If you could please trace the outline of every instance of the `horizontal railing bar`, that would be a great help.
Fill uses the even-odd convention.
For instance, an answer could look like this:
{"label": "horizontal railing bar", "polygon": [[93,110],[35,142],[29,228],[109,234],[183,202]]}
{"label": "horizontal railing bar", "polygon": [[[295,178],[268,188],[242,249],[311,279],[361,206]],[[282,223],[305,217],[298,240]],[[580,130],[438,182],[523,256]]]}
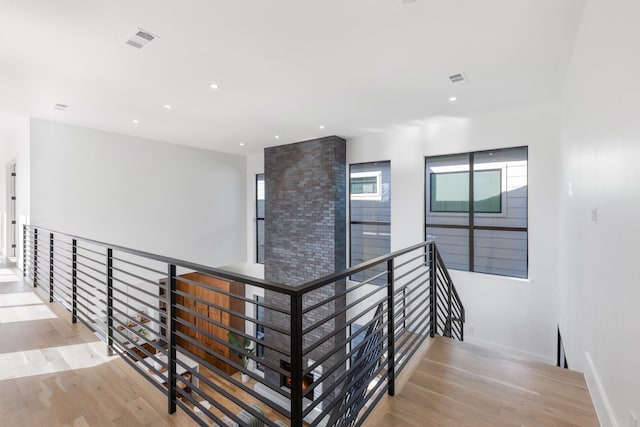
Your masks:
{"label": "horizontal railing bar", "polygon": [[[290,315],[290,311],[282,308],[273,306],[265,303],[258,303],[257,301],[244,298],[232,293],[224,291],[206,284],[182,277],[183,276],[174,276],[175,280],[183,282],[204,288],[217,293],[222,294],[238,299],[240,299],[260,305],[273,311],[279,312],[283,314]],[[202,302],[209,302],[206,300],[199,299],[195,296],[190,294],[183,294],[192,299],[196,299]],[[207,275],[209,277],[216,278],[218,277]]]}
{"label": "horizontal railing bar", "polygon": [[225,279],[229,279],[275,291],[291,295],[296,294],[290,286],[266,281],[239,274],[232,273],[222,270],[211,268],[194,263],[173,258],[161,256],[116,245],[109,244],[68,234],[40,227],[35,227],[38,229],[68,236],[75,239],[79,242],[81,241],[107,248],[149,259],[164,262],[189,269],[214,275]]}
{"label": "horizontal railing bar", "polygon": [[[116,267],[112,267],[113,272],[118,272],[129,276],[139,280],[147,283],[159,289],[160,288],[160,284],[154,281],[127,271],[125,270],[120,269]],[[120,282],[128,285],[129,286],[135,286],[128,283],[130,282],[123,282],[121,279]],[[151,295],[158,298],[158,294],[154,294],[150,293],[148,294]],[[115,280],[115,275],[114,278]],[[137,288],[140,289],[142,288]]]}
{"label": "horizontal railing bar", "polygon": [[[323,369],[322,375],[310,384],[305,391],[305,395],[314,390],[316,386],[328,380],[331,375],[338,369],[343,366],[346,361],[351,359],[362,347],[368,345],[368,340],[362,340],[364,341],[353,348],[339,359],[327,370]],[[385,353],[388,348],[387,343],[388,334],[384,331],[388,323],[386,321],[374,330],[371,335],[380,334],[380,343],[382,350],[381,355]],[[366,361],[366,357],[351,366],[349,370],[345,370],[337,379],[331,379],[332,383],[336,384],[346,377],[357,367]],[[329,394],[333,392],[333,389],[326,389],[317,401],[321,401]],[[308,374],[309,372],[304,371],[303,376]],[[330,354],[331,357],[335,352]]]}
{"label": "horizontal railing bar", "polygon": [[[394,264],[394,269],[399,269],[416,260],[420,259],[424,259],[425,255],[426,255],[426,251],[425,251],[409,259],[397,264]],[[421,265],[424,266],[429,264],[426,262],[422,262]]]}
{"label": "horizontal railing bar", "polygon": [[150,267],[140,264],[135,263],[116,256],[112,256],[112,260],[125,263],[129,265],[144,269],[150,272],[159,274],[162,277],[166,277],[168,271],[164,271],[156,270]]}
{"label": "horizontal railing bar", "polygon": [[[406,277],[410,274],[414,273],[420,269],[425,267],[425,266],[421,264],[396,277],[394,277],[395,282],[396,281],[399,281]],[[418,277],[420,276],[419,274]]]}
{"label": "horizontal railing bar", "polygon": [[120,357],[127,363],[146,379],[154,386],[164,394],[166,395],[169,391],[163,385],[155,381],[150,375],[137,365],[133,361],[126,357]]}
{"label": "horizontal railing bar", "polygon": [[[176,358],[176,362],[194,376],[195,375],[202,381],[217,392],[223,396],[229,401],[251,414],[262,421],[269,423],[269,420],[262,414],[260,414],[256,411],[248,404],[208,379],[208,378],[198,375],[195,370]],[[227,375],[221,376],[226,379],[231,379],[234,386],[239,388],[254,397],[257,397],[251,389],[236,381],[231,377]],[[201,391],[200,387],[195,387],[197,386],[183,377],[181,381],[190,386],[194,390]],[[227,412],[216,405],[222,412],[226,413]]]}
{"label": "horizontal railing bar", "polygon": [[[94,290],[94,291],[98,292],[102,295],[100,296],[106,297],[106,293],[102,291],[88,282],[86,281],[82,278],[78,276],[77,277],[76,276],[78,282],[79,281],[83,283]],[[92,293],[86,288],[80,288],[79,291],[81,290],[86,292],[90,295],[95,298],[99,298],[98,296]]]}
{"label": "horizontal railing bar", "polygon": [[[303,354],[308,354],[323,344],[328,339],[332,338],[336,335],[342,331],[340,327],[332,333],[324,336],[319,340],[305,349],[303,349]],[[373,305],[366,311],[370,311],[378,305]],[[388,299],[386,297],[380,300],[379,300],[378,304]],[[354,322],[349,321],[345,324],[347,326]],[[355,319],[350,319],[353,320]]]}
{"label": "horizontal railing bar", "polygon": [[[112,280],[130,288],[128,292],[132,289],[136,291],[149,296],[155,299],[159,302],[167,303],[168,305],[168,300],[164,297],[160,297],[159,294],[155,294],[148,291],[137,286],[138,285],[131,284],[120,279],[114,276],[113,275]],[[117,289],[114,285],[113,289],[124,293],[125,291],[118,288]],[[130,298],[136,298],[128,293],[127,294]],[[157,306],[154,308],[157,309]],[[149,306],[152,307],[154,306]]]}
{"label": "horizontal railing bar", "polygon": [[[368,370],[378,362],[378,359],[374,359],[366,365],[368,368],[363,370],[353,379],[351,383],[343,385],[343,389],[350,389],[352,385],[358,381],[366,374]],[[323,411],[327,413],[331,413],[333,408],[343,400],[338,398],[333,400],[327,407],[323,407]],[[375,378],[384,368],[384,367],[388,362],[384,361],[381,365],[377,370],[375,370],[371,376]],[[312,407],[313,403],[303,411],[303,416],[306,416],[317,404]],[[345,411],[349,409],[351,405],[347,404],[338,414],[339,416],[343,415]],[[350,400],[356,397],[359,393],[352,393],[352,396]]]}
{"label": "horizontal railing bar", "polygon": [[398,251],[393,252],[389,254],[374,258],[341,272],[331,274],[326,276],[299,286],[295,288],[296,295],[301,295],[309,292],[330,283],[335,282],[359,272],[365,270],[399,256],[413,251],[431,244],[432,241],[420,243]]}
{"label": "horizontal railing bar", "polygon": [[[286,335],[290,334],[289,330],[280,328],[279,326],[260,321],[246,315],[227,308],[197,297],[176,289],[175,294],[193,301],[199,302],[206,305],[208,307],[217,309],[230,315],[254,323],[259,324],[279,333]],[[201,315],[185,306],[184,312]],[[252,340],[256,337],[246,336]],[[244,332],[239,333],[244,335]],[[208,316],[206,320],[209,320]],[[226,330],[226,325],[224,327]]]}
{"label": "horizontal railing bar", "polygon": [[[216,321],[206,316],[183,305],[176,305],[176,309],[183,311],[209,323],[219,327],[229,332],[232,332],[257,343],[257,339],[253,336],[249,335],[244,331],[239,330],[230,326]],[[244,349],[236,349],[232,344],[227,341],[223,341],[201,328],[194,324],[184,320],[184,324],[192,329],[199,331],[209,338],[220,343],[229,348],[254,360]],[[285,350],[268,344],[263,341],[258,344],[275,351],[286,356],[290,356]],[[288,332],[275,331],[284,335],[289,336]]]}
{"label": "horizontal railing bar", "polygon": [[[349,287],[345,285],[346,289],[336,294],[332,295],[328,298],[321,301],[306,308],[302,312],[303,315],[325,305],[329,302],[341,297],[347,295],[357,289],[364,285],[369,284],[373,281],[388,274],[388,271],[386,270],[372,277],[361,282],[357,286]],[[372,286],[379,286],[380,289],[384,289],[384,286],[374,285]]]}
{"label": "horizontal railing bar", "polygon": [[[131,299],[138,302],[142,304],[146,307],[156,312],[162,312],[158,308],[148,304],[145,302],[137,298],[127,294],[119,290],[118,291],[119,295],[124,295]],[[132,309],[136,311],[142,315],[139,309],[139,307],[135,307],[124,301],[112,295],[113,300],[118,302],[128,308]],[[157,320],[152,318],[154,316],[148,315],[150,316],[144,316],[158,324],[163,326],[162,323]]]}
{"label": "horizontal railing bar", "polygon": [[[339,351],[344,348],[344,346],[350,343],[354,338],[360,334],[360,331],[355,334],[352,334],[339,342],[334,348],[336,349],[332,352],[329,352],[320,357],[310,366],[303,370],[303,375],[306,375],[310,373],[325,361]],[[359,329],[359,331],[366,327],[367,328],[378,320],[384,317],[387,311],[382,311],[377,315],[376,315]],[[316,342],[323,344],[329,337],[334,337],[337,333],[346,332],[346,327],[344,328],[340,328],[332,334]],[[316,348],[314,348],[303,351],[303,356],[308,354]],[[362,344],[361,342],[355,349],[359,348]],[[385,326],[389,321],[383,321]]]}
{"label": "horizontal railing bar", "polygon": [[386,297],[386,287],[380,287],[373,290],[349,304],[346,305],[338,311],[332,312],[332,314],[316,322],[307,328],[303,329],[302,334],[305,335],[311,331],[324,324],[328,321],[333,319],[341,315],[346,312],[351,308],[370,297],[377,293],[384,292]]}

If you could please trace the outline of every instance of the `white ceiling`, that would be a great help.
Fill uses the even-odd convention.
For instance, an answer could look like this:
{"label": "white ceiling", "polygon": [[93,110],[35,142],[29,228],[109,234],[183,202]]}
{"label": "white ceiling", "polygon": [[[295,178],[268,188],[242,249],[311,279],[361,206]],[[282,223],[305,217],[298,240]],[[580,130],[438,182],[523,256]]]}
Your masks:
{"label": "white ceiling", "polygon": [[[584,0],[418,0],[407,7],[399,0],[56,0],[0,0],[0,110],[29,116],[171,142],[236,153],[250,152],[268,146],[334,134],[349,138],[376,129],[436,115],[461,115],[473,111],[546,101],[558,98],[582,11]],[[140,27],[160,37],[138,51],[123,42]],[[470,83],[451,85],[447,75],[464,71]],[[52,109],[56,102],[70,105],[64,112]],[[208,87],[213,81],[221,86],[217,91]],[[457,96],[457,102],[449,103],[449,96]]]}

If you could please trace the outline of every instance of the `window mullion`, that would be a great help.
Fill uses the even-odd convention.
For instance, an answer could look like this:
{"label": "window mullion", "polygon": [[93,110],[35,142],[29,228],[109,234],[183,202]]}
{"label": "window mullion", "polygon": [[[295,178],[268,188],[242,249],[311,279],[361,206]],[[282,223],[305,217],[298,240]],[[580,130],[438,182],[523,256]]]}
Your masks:
{"label": "window mullion", "polygon": [[469,266],[469,271],[474,271],[474,212],[475,208],[474,203],[475,198],[474,195],[474,154],[472,151],[469,155],[469,221],[469,233],[468,237],[469,241],[469,258],[468,262]]}

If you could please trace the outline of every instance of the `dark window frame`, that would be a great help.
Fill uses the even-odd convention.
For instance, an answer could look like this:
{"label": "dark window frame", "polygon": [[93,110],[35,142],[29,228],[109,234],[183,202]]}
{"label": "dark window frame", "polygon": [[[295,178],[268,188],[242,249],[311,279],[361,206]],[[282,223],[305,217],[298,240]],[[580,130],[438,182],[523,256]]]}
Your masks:
{"label": "dark window frame", "polygon": [[[348,197],[349,203],[348,207],[349,211],[349,243],[348,266],[353,268],[352,259],[352,253],[353,241],[352,226],[357,225],[389,226],[389,231],[391,228],[391,220],[387,221],[352,221],[352,203],[353,201],[351,197],[351,175],[353,166],[364,165],[373,165],[377,163],[388,163],[389,167],[389,172],[391,172],[391,160],[379,160],[377,161],[353,163],[349,164],[348,177]],[[382,195],[383,178],[381,174],[380,181],[380,194]],[[360,201],[357,197],[355,201]],[[389,236],[389,244],[390,242],[391,236]],[[353,280],[351,276],[348,279]]]}
{"label": "dark window frame", "polygon": [[[528,191],[527,192],[527,227],[484,226],[476,225],[474,220],[475,216],[474,203],[474,175],[475,155],[480,154],[512,149],[527,148],[527,190],[528,188],[529,165],[528,158],[528,146],[518,146],[495,149],[475,151],[432,156],[425,156],[424,165],[423,183],[424,195],[424,209],[423,213],[424,225],[424,239],[428,241],[428,235],[427,230],[430,228],[444,228],[468,230],[468,269],[463,271],[476,272],[474,267],[475,230],[500,231],[525,232],[527,236],[527,246],[526,277],[523,279],[529,279],[529,244],[528,221],[529,214]],[[455,155],[467,155],[469,179],[469,196],[468,225],[461,225],[430,223],[427,222],[427,212],[434,212],[430,210],[430,189],[427,183],[427,163],[429,159],[435,159],[441,157],[449,157]],[[485,274],[522,279],[521,277],[497,273],[477,272],[481,274]],[[476,212],[480,214],[484,212]]]}
{"label": "dark window frame", "polygon": [[[258,205],[259,201],[258,196],[258,182],[262,179],[264,182],[264,173],[255,175],[255,212],[256,220],[255,243],[256,244],[255,251],[255,259],[256,263],[260,264],[264,264],[264,259],[260,260],[259,253],[259,234],[258,230],[260,230],[259,223],[262,222],[262,228],[264,231],[264,223],[265,219],[264,214],[262,217],[258,215],[259,210]],[[265,193],[265,200],[266,198],[266,191]],[[264,258],[264,252],[262,257]]]}

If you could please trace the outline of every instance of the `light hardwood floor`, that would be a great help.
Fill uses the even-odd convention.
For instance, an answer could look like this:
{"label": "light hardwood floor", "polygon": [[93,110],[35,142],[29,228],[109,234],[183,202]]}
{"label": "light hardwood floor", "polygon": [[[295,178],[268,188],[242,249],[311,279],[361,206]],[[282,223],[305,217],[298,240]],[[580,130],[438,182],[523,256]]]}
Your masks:
{"label": "light hardwood floor", "polygon": [[473,426],[486,427],[509,426],[599,426],[596,414],[582,374],[537,362],[528,361],[507,352],[500,352],[440,337],[431,340],[415,371],[405,379],[405,384],[395,397],[385,399],[371,415],[364,425],[368,427],[418,426]]}
{"label": "light hardwood floor", "polygon": [[0,267],[0,425],[4,427],[77,426],[191,426],[198,425],[180,410],[174,415],[168,415],[166,398],[117,356],[108,356],[105,342],[99,341],[85,326],[70,324],[70,314],[58,305],[44,302],[8,268]]}

